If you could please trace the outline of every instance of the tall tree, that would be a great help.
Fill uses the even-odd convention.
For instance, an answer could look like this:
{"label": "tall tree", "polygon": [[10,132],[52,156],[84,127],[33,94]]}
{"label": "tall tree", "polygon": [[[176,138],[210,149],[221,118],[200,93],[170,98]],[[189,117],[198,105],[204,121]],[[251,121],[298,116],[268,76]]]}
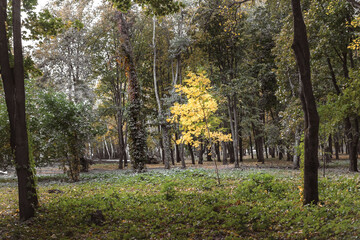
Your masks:
{"label": "tall tree", "polygon": [[120,37],[122,41],[121,47],[125,58],[125,68],[128,84],[128,92],[129,112],[128,114],[130,154],[133,167],[136,172],[141,172],[145,171],[146,155],[145,149],[146,149],[145,133],[143,120],[141,115],[142,111],[141,95],[139,81],[137,75],[133,54],[132,46],[130,40],[129,30],[129,26],[124,13],[118,12],[117,16],[119,25]]}
{"label": "tall tree", "polygon": [[12,19],[14,63],[11,67],[10,59],[9,38],[8,40],[9,33],[6,28],[7,16],[7,0],[0,0],[0,57],[1,77],[3,81],[5,96],[10,123],[11,133],[11,143],[12,149],[15,154],[16,171],[18,178],[19,206],[21,220],[26,220],[34,216],[38,201],[33,172],[31,167],[29,155],[29,149],[27,132],[25,108],[24,67],[22,49],[21,20],[21,0],[12,0]]}
{"label": "tall tree", "polygon": [[300,96],[303,108],[305,129],[304,133],[305,143],[305,150],[304,154],[305,158],[304,165],[304,204],[317,204],[319,199],[318,194],[318,142],[319,118],[313,93],[311,80],[310,57],[309,43],[308,43],[306,27],[303,17],[300,2],[300,0],[292,0],[292,7],[294,22],[294,39],[292,47],[295,53],[301,82],[301,92]]}
{"label": "tall tree", "polygon": [[156,60],[157,56],[156,47],[156,39],[155,41],[156,33],[156,16],[153,16],[153,37],[152,41],[153,49],[153,68],[154,86],[154,90],[158,107],[158,115],[160,131],[162,132],[162,138],[164,153],[164,161],[165,167],[166,169],[170,169],[170,161],[171,157],[170,146],[170,141],[168,131],[169,133],[168,128],[166,123],[164,120],[162,106],[159,95],[157,80],[156,67]]}
{"label": "tall tree", "polygon": [[[144,125],[143,120],[141,115],[142,111],[141,96],[139,81],[137,74],[132,47],[130,40],[129,24],[126,19],[126,14],[119,11],[118,16],[120,35],[122,42],[121,48],[125,57],[125,68],[128,81],[128,92],[129,112],[128,116],[129,134],[129,144],[131,159],[133,163],[134,171],[141,172],[145,170],[146,153],[145,152],[146,146]],[[149,1],[141,0],[135,2],[141,5],[147,5],[154,14],[159,16],[179,10],[179,3],[175,1],[167,1],[151,0]],[[111,0],[118,9],[122,11],[126,11],[129,10],[133,2],[129,0],[122,1],[118,0]]]}

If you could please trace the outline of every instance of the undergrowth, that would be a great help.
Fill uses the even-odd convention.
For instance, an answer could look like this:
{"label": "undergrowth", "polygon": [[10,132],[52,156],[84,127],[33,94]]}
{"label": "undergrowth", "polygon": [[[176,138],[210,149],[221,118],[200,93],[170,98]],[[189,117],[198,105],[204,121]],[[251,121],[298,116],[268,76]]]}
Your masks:
{"label": "undergrowth", "polygon": [[[360,234],[360,179],[358,175],[344,176],[330,175],[326,178],[320,179],[319,185],[321,202],[316,206],[303,206],[300,200],[300,178],[296,172],[280,170],[255,171],[227,170],[221,171],[222,184],[218,186],[213,171],[199,169],[181,170],[176,169],[169,171],[153,171],[142,174],[134,174],[130,172],[83,175],[79,183],[68,183],[60,177],[39,181],[40,206],[35,218],[26,222],[18,222],[17,194],[15,185],[10,182],[0,182],[0,238],[5,239],[307,239],[357,239]],[[97,210],[104,216],[99,220],[93,219]]]}

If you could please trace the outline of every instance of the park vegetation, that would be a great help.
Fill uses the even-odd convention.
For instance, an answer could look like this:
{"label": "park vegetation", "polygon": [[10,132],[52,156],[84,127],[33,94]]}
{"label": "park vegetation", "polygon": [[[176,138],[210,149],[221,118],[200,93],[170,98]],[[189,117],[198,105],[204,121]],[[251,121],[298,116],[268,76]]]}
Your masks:
{"label": "park vegetation", "polygon": [[[355,0],[216,0],[206,1],[184,0],[53,0],[42,9],[36,9],[37,1],[0,1],[0,130],[0,171],[14,170],[17,176],[18,200],[14,197],[14,179],[0,177],[0,221],[0,235],[16,239],[47,238],[97,238],[104,232],[115,238],[227,238],[291,238],[293,233],[298,238],[353,237],[360,234],[358,223],[359,202],[354,197],[359,191],[358,171],[360,98],[359,50],[360,46],[360,3]],[[257,167],[278,161],[287,161],[293,170],[286,171],[242,172],[244,161],[256,159]],[[101,159],[116,159],[118,172],[107,175],[80,174],[89,170],[89,164]],[[346,158],[348,172],[342,177],[333,175],[319,179],[318,166],[325,168],[341,158]],[[46,166],[61,167],[65,175],[54,179],[38,178],[35,169]],[[33,222],[5,230],[6,226],[14,221],[14,217]],[[190,167],[204,165],[210,161],[216,170],[185,170]],[[164,171],[146,173],[149,164],[158,164]],[[36,232],[46,218],[50,227],[42,232]],[[57,218],[69,225],[65,229],[57,228]],[[230,170],[219,170],[219,166],[232,166]],[[80,225],[80,230],[71,229],[71,225]],[[322,225],[321,221],[330,221],[329,225]]]}

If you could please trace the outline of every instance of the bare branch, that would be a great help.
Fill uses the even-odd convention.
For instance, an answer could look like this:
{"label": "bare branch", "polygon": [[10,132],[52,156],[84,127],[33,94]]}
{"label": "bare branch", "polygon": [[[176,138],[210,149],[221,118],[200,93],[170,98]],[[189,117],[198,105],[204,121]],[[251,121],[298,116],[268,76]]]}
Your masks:
{"label": "bare branch", "polygon": [[354,8],[359,9],[360,9],[360,1],[356,0],[347,0]]}

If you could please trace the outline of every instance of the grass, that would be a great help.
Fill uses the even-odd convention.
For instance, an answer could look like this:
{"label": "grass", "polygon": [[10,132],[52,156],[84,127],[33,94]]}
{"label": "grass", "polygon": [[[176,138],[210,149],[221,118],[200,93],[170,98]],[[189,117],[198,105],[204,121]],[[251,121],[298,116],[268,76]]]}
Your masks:
{"label": "grass", "polygon": [[[40,177],[39,185],[40,206],[35,218],[25,222],[18,222],[17,195],[15,183],[11,181],[0,182],[0,238],[5,239],[307,239],[358,239],[360,235],[360,178],[358,174],[328,174],[326,178],[320,178],[320,203],[316,206],[301,206],[301,183],[298,171],[275,169],[249,169],[245,170],[225,169],[220,171],[222,183],[217,186],[214,170],[204,169],[191,169],[185,170],[173,169],[169,171],[153,170],[143,174],[134,174],[130,171],[121,171],[90,174],[83,174],[79,183],[69,183],[63,180],[63,175],[52,177]],[[100,210],[105,219],[96,216],[96,210]]]}

